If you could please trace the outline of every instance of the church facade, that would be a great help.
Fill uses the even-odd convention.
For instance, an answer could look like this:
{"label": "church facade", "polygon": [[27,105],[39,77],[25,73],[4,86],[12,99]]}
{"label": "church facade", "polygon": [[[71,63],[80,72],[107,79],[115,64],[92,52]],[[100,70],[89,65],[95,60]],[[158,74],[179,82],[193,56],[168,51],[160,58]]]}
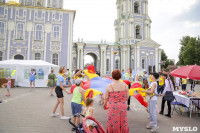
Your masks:
{"label": "church facade", "polygon": [[5,0],[0,0],[0,60],[16,59],[33,60],[42,60],[58,65],[65,66],[71,69],[72,56],[73,30],[73,25],[76,11],[72,10],[63,10],[63,0],[19,0],[19,3],[12,1],[5,3]]}
{"label": "church facade", "polygon": [[78,40],[78,42],[74,42],[73,47],[73,65],[82,70],[84,66],[84,60],[83,60],[86,55],[91,55],[94,59],[94,64],[95,68],[103,74],[109,74],[115,69],[119,69],[119,70],[131,68],[136,71],[141,70],[145,70],[150,73],[155,71],[158,72],[161,70],[160,65],[161,57],[161,53],[160,44],[151,39],[151,20],[148,14],[148,0],[117,0],[116,4],[117,6],[117,18],[114,22],[115,32],[115,43],[106,43],[105,41],[97,42],[85,42],[82,40]]}
{"label": "church facade", "polygon": [[91,42],[80,40],[73,42],[73,25],[76,11],[63,9],[63,0],[19,0],[19,4],[12,1],[5,4],[5,0],[0,0],[0,60],[16,59],[33,60],[43,60],[61,66],[65,66],[71,70],[74,66],[79,69],[84,69],[84,58],[87,54],[94,58],[94,67],[103,74],[110,74],[115,69],[119,69],[119,70],[131,68],[135,70],[145,70],[148,72],[160,71],[161,50],[160,45],[151,39],[151,20],[148,14],[148,0],[117,0],[116,4],[117,8],[117,17],[114,21],[115,35],[115,39],[114,43],[109,43],[105,41],[97,42]]}

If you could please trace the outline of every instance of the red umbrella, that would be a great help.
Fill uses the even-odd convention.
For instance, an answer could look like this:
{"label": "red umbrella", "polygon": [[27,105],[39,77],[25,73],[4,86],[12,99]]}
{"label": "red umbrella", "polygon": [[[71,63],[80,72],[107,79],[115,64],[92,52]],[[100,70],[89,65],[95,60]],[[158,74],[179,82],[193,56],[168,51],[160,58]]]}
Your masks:
{"label": "red umbrella", "polygon": [[175,70],[170,73],[171,75],[176,77],[185,78],[185,79],[187,78],[195,80],[200,80],[200,66],[194,65],[189,65],[187,66],[181,67]]}

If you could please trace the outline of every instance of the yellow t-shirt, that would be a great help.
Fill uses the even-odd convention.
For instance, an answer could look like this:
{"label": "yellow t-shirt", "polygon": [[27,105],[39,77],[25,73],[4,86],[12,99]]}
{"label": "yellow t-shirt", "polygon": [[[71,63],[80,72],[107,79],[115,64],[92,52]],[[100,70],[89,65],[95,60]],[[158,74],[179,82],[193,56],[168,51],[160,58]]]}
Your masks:
{"label": "yellow t-shirt", "polygon": [[164,84],[164,79],[161,77],[163,76],[159,77],[159,86],[165,85]]}
{"label": "yellow t-shirt", "polygon": [[187,80],[183,78],[182,79],[182,84],[187,84]]}
{"label": "yellow t-shirt", "polygon": [[150,75],[150,82],[154,82],[153,81],[151,78],[152,75]]}

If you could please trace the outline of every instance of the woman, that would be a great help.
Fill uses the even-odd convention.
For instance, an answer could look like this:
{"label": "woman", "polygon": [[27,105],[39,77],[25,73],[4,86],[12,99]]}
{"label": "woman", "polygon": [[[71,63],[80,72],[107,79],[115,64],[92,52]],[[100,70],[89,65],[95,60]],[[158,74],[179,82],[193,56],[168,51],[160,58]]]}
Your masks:
{"label": "woman", "polygon": [[68,117],[64,116],[64,103],[63,96],[64,98],[63,93],[63,89],[67,94],[71,94],[72,93],[68,93],[66,89],[63,87],[66,87],[65,83],[66,79],[64,76],[64,74],[66,71],[65,66],[61,67],[60,67],[59,71],[59,75],[57,79],[56,89],[55,90],[57,97],[57,102],[53,110],[53,114],[52,112],[51,116],[54,117],[58,115],[55,113],[59,104],[60,104],[61,119],[69,119]]}
{"label": "woman", "polygon": [[50,74],[48,76],[48,85],[50,88],[50,93],[52,97],[53,95],[53,91],[55,88],[56,84],[55,79],[56,81],[56,75],[54,74],[54,70],[52,69]]}
{"label": "woman", "polygon": [[180,78],[179,77],[175,77],[175,86],[177,89],[178,90],[179,90],[180,82]]}
{"label": "woman", "polygon": [[[133,80],[132,70],[133,69],[129,68],[123,79],[124,80],[129,80],[132,84]],[[130,96],[128,100],[128,105],[127,109],[129,112],[130,108]],[[128,86],[129,90],[131,86],[131,85],[130,83]]]}
{"label": "woman", "polygon": [[[166,102],[164,96],[165,98],[165,93],[168,91],[172,91],[173,85],[171,79],[166,75],[168,74],[162,74],[162,76],[165,82],[165,87],[163,93],[162,103],[161,106],[161,110],[159,114],[163,115],[164,111],[165,103]],[[170,118],[171,116],[171,102],[169,101],[167,101],[168,109],[168,114],[164,115]]]}
{"label": "woman", "polygon": [[105,101],[103,107],[106,108],[106,105],[108,101],[108,106],[109,108],[107,114],[107,133],[129,133],[128,121],[127,116],[127,101],[129,97],[129,90],[126,84],[120,81],[121,76],[121,72],[118,70],[114,70],[112,73],[113,83],[107,86],[105,94]]}
{"label": "woman", "polygon": [[30,91],[32,91],[32,83],[35,90],[35,77],[38,76],[34,71],[34,69],[31,69],[31,73],[29,74],[30,82]]}

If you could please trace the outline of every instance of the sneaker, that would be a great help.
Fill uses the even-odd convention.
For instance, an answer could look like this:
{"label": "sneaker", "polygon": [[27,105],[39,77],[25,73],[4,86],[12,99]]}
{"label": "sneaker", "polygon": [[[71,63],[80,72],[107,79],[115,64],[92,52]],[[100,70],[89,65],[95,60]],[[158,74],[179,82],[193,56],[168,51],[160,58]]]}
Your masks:
{"label": "sneaker", "polygon": [[146,128],[149,129],[151,129],[153,127],[153,123],[151,122],[148,124],[147,124]]}
{"label": "sneaker", "polygon": [[58,113],[52,113],[51,116],[54,117],[58,116],[60,114]]}
{"label": "sneaker", "polygon": [[130,111],[130,107],[128,105],[127,110],[128,111]]}
{"label": "sneaker", "polygon": [[60,120],[61,119],[64,120],[65,119],[69,119],[70,117],[65,116],[61,116]]}
{"label": "sneaker", "polygon": [[171,115],[167,114],[164,116],[171,118]]}
{"label": "sneaker", "polygon": [[161,110],[159,114],[163,115],[163,112]]}
{"label": "sneaker", "polygon": [[155,128],[154,126],[151,130],[152,133],[155,133],[159,127],[157,125]]}

